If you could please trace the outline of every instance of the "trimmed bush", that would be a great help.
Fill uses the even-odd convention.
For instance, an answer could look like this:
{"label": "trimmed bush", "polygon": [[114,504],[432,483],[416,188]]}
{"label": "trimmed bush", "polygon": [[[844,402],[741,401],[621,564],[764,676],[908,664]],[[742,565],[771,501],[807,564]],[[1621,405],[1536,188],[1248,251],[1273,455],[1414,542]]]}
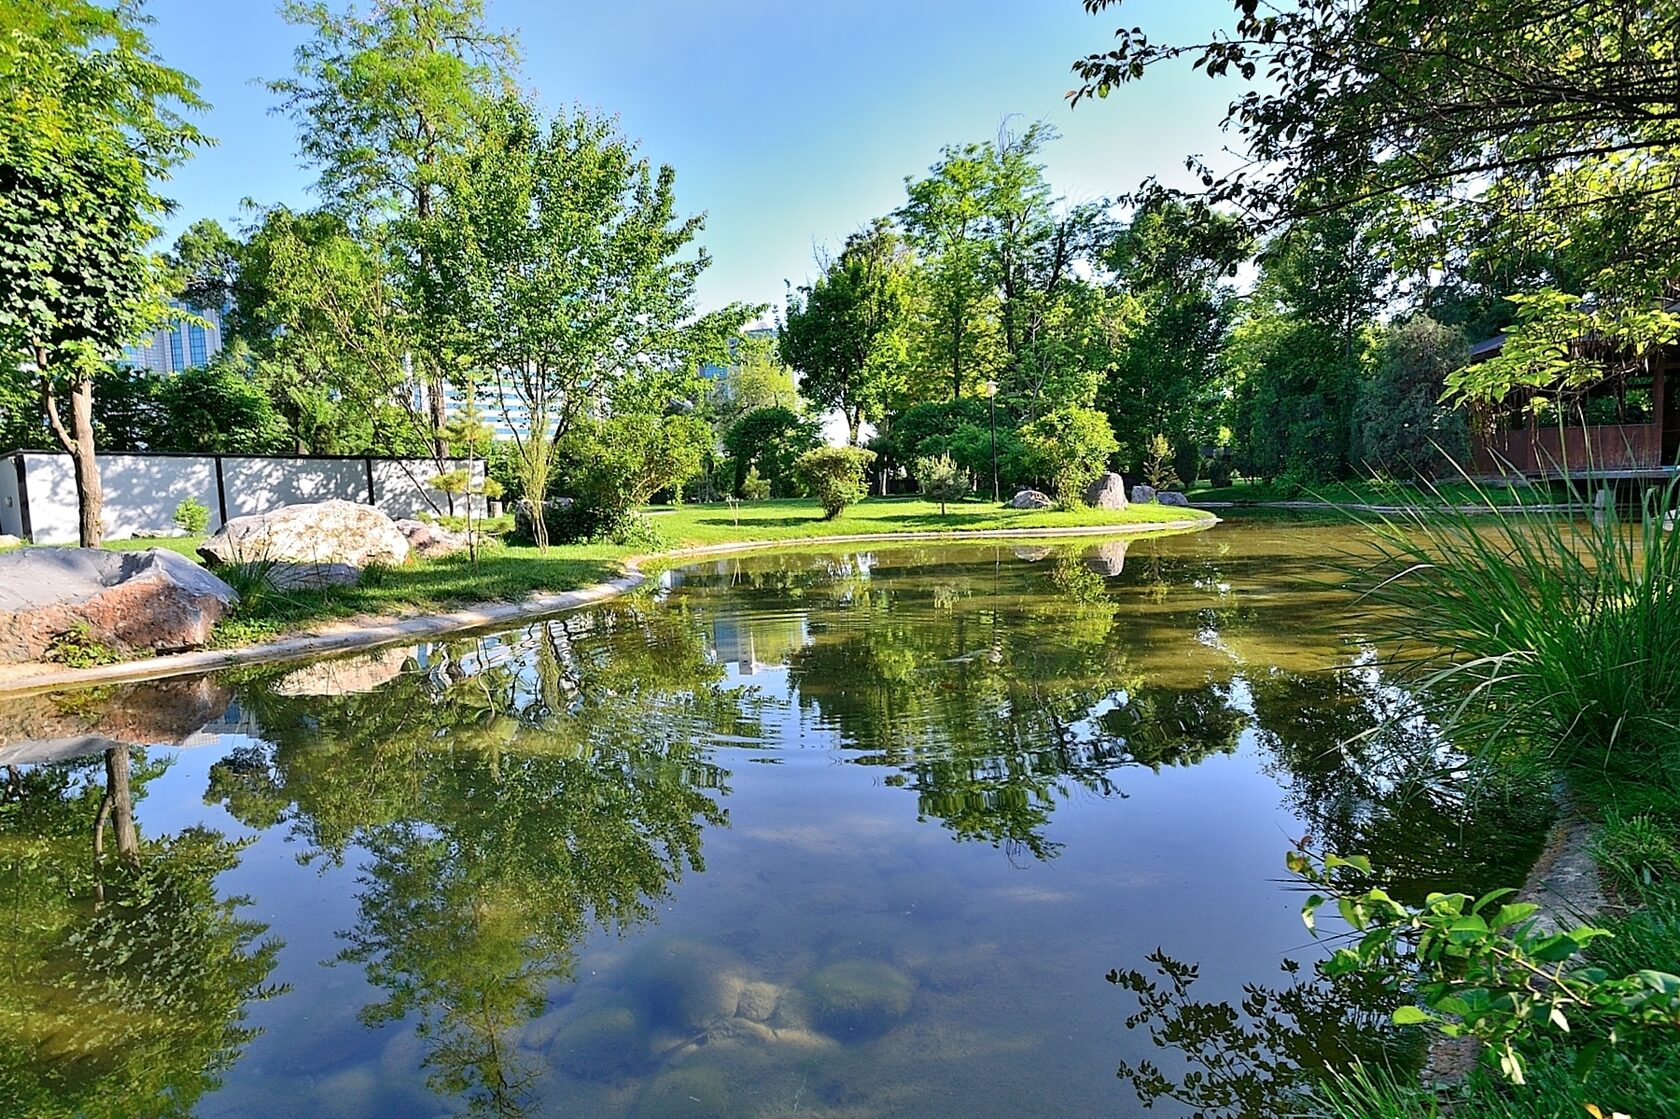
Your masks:
{"label": "trimmed bush", "polygon": [[875,457],[874,452],[854,447],[823,447],[803,455],[797,462],[798,472],[812,496],[816,498],[824,511],[826,519],[834,519],[848,506],[862,500],[867,494],[866,470]]}

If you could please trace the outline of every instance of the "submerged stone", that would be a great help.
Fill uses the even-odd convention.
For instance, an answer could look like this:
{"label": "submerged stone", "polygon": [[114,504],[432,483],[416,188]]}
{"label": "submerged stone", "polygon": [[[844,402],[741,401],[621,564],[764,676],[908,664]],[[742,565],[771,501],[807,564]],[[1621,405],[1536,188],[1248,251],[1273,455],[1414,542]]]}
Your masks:
{"label": "submerged stone", "polygon": [[648,947],[630,961],[627,985],[660,1022],[682,1029],[701,1027],[736,1014],[745,981],[740,963],[728,954],[707,944],[683,940],[667,940]]}
{"label": "submerged stone", "polygon": [[733,1099],[724,1072],[711,1064],[694,1063],[674,1068],[655,1079],[641,1094],[634,1113],[637,1119],[735,1119],[743,1113]]}
{"label": "submerged stone", "polygon": [[645,1034],[634,1010],[625,1005],[607,1005],[581,1015],[557,1030],[549,1046],[549,1056],[556,1068],[581,1079],[600,1081],[616,1080],[633,1072],[646,1058],[648,1048]]}
{"label": "submerged stone", "polygon": [[831,1032],[872,1035],[885,1032],[908,1012],[915,989],[914,981],[897,969],[879,961],[851,960],[829,965],[812,974],[803,985],[810,1011],[818,1024]]}

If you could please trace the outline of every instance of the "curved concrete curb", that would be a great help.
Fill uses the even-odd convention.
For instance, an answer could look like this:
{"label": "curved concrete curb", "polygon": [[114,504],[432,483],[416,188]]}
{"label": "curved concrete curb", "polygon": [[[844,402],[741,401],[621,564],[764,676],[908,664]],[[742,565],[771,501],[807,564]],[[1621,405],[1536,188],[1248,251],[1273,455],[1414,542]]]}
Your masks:
{"label": "curved concrete curb", "polygon": [[182,653],[79,669],[59,669],[6,677],[6,666],[0,666],[0,697],[211,672],[242,666],[294,661],[531,620],[612,599],[647,582],[641,565],[773,549],[798,549],[834,544],[921,541],[935,544],[957,540],[1133,535],[1141,533],[1202,531],[1219,523],[1218,517],[1207,521],[1033,529],[964,530],[840,535],[787,540],[732,542],[629,557],[622,561],[623,576],[566,592],[533,595],[519,601],[482,603],[452,611],[406,618],[379,619],[314,633],[228,649]]}

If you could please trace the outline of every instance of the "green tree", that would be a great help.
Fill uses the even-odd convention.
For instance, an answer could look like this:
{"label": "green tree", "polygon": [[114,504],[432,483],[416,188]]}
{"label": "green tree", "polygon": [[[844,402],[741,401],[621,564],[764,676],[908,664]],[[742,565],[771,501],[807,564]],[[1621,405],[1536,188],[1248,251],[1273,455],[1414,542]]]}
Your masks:
{"label": "green tree", "polygon": [[263,387],[254,379],[246,351],[238,344],[220,351],[207,365],[184,370],[174,376],[158,379],[158,395],[164,426],[151,449],[220,454],[283,454],[292,443],[287,424]]}
{"label": "green tree", "polygon": [[968,473],[955,462],[948,453],[935,457],[925,457],[917,460],[913,472],[920,490],[925,497],[939,503],[941,515],[945,515],[947,502],[961,501],[970,490]]}
{"label": "green tree", "polygon": [[882,415],[903,386],[906,357],[904,327],[909,305],[909,269],[905,246],[887,223],[879,220],[868,229],[849,238],[842,252],[815,282],[790,296],[780,337],[782,359],[800,373],[799,393],[819,411],[837,410],[846,421],[849,443],[856,444],[865,421]]}
{"label": "green tree", "polygon": [[992,230],[988,208],[996,154],[993,144],[947,145],[925,179],[906,179],[907,200],[896,216],[922,258],[919,304],[923,315],[922,348],[929,371],[944,376],[952,399],[960,398],[967,388],[993,377],[1000,365],[998,352],[996,259],[988,243]]}
{"label": "green tree", "polygon": [[1380,263],[1369,227],[1354,213],[1340,212],[1304,221],[1266,248],[1260,278],[1228,350],[1235,381],[1232,425],[1239,461],[1247,473],[1269,478],[1288,475],[1305,481],[1345,476],[1353,459],[1353,423],[1371,318],[1379,307],[1388,273]]}
{"label": "green tree", "polygon": [[786,497],[797,492],[796,463],[800,457],[821,444],[821,432],[816,422],[784,407],[765,407],[745,414],[728,430],[723,441],[734,467],[734,492],[740,495],[749,471],[754,470],[770,485],[772,495]]}
{"label": "green tree", "polygon": [[162,317],[163,267],[146,248],[167,205],[156,185],[206,138],[178,114],[202,107],[193,80],[159,61],[150,49],[139,4],[124,0],[111,8],[84,0],[14,0],[0,14],[0,342],[9,367],[32,365],[49,429],[73,461],[81,545],[96,548],[101,542],[103,492],[97,463],[93,408],[96,379],[119,348]]}
{"label": "green tree", "polygon": [[[1192,159],[1211,203],[1230,202],[1274,228],[1333,211],[1378,207],[1387,243],[1404,273],[1420,279],[1443,262],[1456,265],[1491,247],[1504,260],[1568,259],[1565,295],[1593,295],[1588,332],[1645,345],[1680,337],[1680,324],[1652,311],[1673,295],[1680,256],[1672,231],[1680,224],[1680,194],[1673,189],[1680,132],[1674,89],[1680,86],[1680,14],[1671,3],[1613,0],[1543,7],[1519,0],[1425,6],[1406,0],[1293,0],[1267,5],[1239,0],[1226,25],[1187,39],[1123,30],[1112,48],[1074,64],[1082,83],[1070,97],[1100,96],[1176,61],[1246,87],[1231,98],[1223,126],[1238,139],[1240,159],[1226,172]],[[1516,361],[1536,354],[1517,346],[1468,388],[1483,399],[1498,398],[1526,377],[1544,379],[1548,372]],[[1118,6],[1122,0],[1085,0],[1092,13]]]}
{"label": "green tree", "polygon": [[1135,302],[1134,319],[1099,397],[1121,442],[1123,462],[1135,469],[1141,461],[1143,445],[1151,433],[1165,433],[1174,445],[1198,445],[1215,442],[1226,371],[1222,360],[1235,306],[1230,284],[1248,251],[1247,239],[1234,220],[1198,205],[1158,200],[1139,210],[1111,246],[1107,259],[1118,284]]}
{"label": "green tree", "polygon": [[1462,462],[1467,451],[1467,434],[1463,414],[1442,403],[1447,377],[1468,361],[1468,349],[1460,332],[1421,315],[1383,330],[1376,343],[1372,369],[1360,388],[1355,432],[1358,461],[1368,468],[1381,470],[1403,479],[1436,477],[1452,461]]}
{"label": "green tree", "polygon": [[[579,112],[545,120],[519,100],[500,102],[448,197],[444,219],[461,241],[461,274],[456,289],[455,322],[470,325],[470,359],[480,368],[494,370],[503,420],[514,426],[520,491],[534,501],[547,492],[554,473],[556,443],[595,411],[660,413],[694,390],[699,363],[720,351],[754,309],[736,306],[696,319],[693,304],[696,279],[710,262],[705,250],[689,251],[702,226],[702,218],[677,216],[672,168],[654,169],[607,119]],[[547,547],[545,518],[533,518],[539,546]]]}
{"label": "green tree", "polygon": [[262,215],[240,252],[229,328],[250,347],[257,379],[276,402],[291,429],[299,450],[425,454],[435,449],[426,442],[430,420],[420,412],[407,362],[413,326],[392,289],[384,245],[356,235],[338,215],[324,211],[298,212],[277,206]]}
{"label": "green tree", "polygon": [[473,144],[485,102],[510,93],[518,55],[513,38],[486,27],[483,0],[398,0],[377,4],[364,16],[353,4],[340,11],[320,0],[284,0],[281,15],[310,36],[295,52],[295,76],[268,83],[300,130],[300,151],[305,162],[320,169],[318,192],[328,209],[346,217],[356,232],[390,250],[377,264],[388,270],[386,296],[399,303],[406,330],[404,352],[426,394],[428,436],[439,464],[446,455],[445,383],[456,373],[449,310],[454,279],[445,265],[454,234],[447,226],[443,203],[454,164]]}

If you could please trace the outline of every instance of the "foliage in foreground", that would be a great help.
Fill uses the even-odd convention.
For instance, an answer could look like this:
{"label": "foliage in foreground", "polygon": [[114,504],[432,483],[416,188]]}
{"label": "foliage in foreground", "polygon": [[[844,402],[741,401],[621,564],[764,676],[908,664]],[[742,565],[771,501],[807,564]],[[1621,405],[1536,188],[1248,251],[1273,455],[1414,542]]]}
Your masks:
{"label": "foliage in foreground", "polygon": [[1317,934],[1317,913],[1332,901],[1357,938],[1350,946],[1338,947],[1323,968],[1331,976],[1361,972],[1381,978],[1389,987],[1413,989],[1418,1003],[1399,1007],[1392,1016],[1396,1025],[1424,1025],[1450,1038],[1469,1037],[1486,1044],[1497,1059],[1500,1072],[1514,1084],[1524,1084],[1530,1062],[1523,1051],[1552,1031],[1575,1037],[1580,1047],[1576,1071],[1586,1073],[1606,1047],[1645,1040],[1646,1031],[1680,1040],[1680,976],[1646,967],[1622,976],[1583,962],[1584,949],[1611,932],[1585,924],[1552,931],[1540,920],[1538,905],[1508,900],[1514,890],[1495,890],[1478,898],[1462,893],[1431,892],[1420,907],[1401,903],[1380,886],[1368,886],[1373,867],[1363,856],[1315,858],[1303,849],[1289,854],[1288,869],[1317,890],[1303,906],[1303,921]]}

